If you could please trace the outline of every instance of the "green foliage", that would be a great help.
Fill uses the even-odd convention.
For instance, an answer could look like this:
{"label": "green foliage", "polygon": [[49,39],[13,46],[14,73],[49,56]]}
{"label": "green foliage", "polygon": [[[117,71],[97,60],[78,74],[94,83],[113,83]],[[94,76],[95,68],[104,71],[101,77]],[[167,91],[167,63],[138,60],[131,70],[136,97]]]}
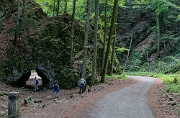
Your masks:
{"label": "green foliage", "polygon": [[[180,74],[166,74],[156,73],[142,72],[128,72],[125,74],[130,75],[145,76],[147,76],[161,79],[162,81],[165,85],[165,90],[168,92],[180,93],[180,83],[179,85],[180,81]],[[174,78],[176,78],[178,82],[177,83],[173,83]]]}
{"label": "green foliage", "polygon": [[[37,27],[38,23],[35,19],[28,17],[21,17],[19,18],[20,22],[19,25],[17,27],[17,35],[19,36],[26,33],[29,35],[30,29],[35,28]],[[16,25],[13,26],[9,28],[11,29],[7,29],[9,30],[6,32],[10,33],[14,33],[16,29]],[[17,19],[14,19],[14,21],[15,23]]]}
{"label": "green foliage", "polygon": [[166,91],[169,92],[180,93],[180,85],[179,85],[172,83],[173,84],[169,84],[165,86]]}
{"label": "green foliage", "polygon": [[178,18],[179,21],[180,19],[180,13],[177,18]]}
{"label": "green foliage", "polygon": [[129,71],[132,71],[139,70],[141,67],[143,54],[142,56],[143,53],[137,52],[132,52],[130,56],[129,64],[129,68],[128,66]]}
{"label": "green foliage", "polygon": [[124,52],[129,51],[129,49],[122,47],[124,48],[121,48],[117,47],[116,52],[118,54],[120,54]]}
{"label": "green foliage", "polygon": [[66,67],[58,66],[56,72],[57,73],[59,73],[55,76],[56,80],[58,80],[59,83],[61,88],[70,89],[75,88],[77,86],[78,78],[79,80],[77,73],[76,75],[76,71],[72,69],[71,69],[68,67]]}
{"label": "green foliage", "polygon": [[[85,22],[86,9],[87,5],[87,0],[77,0],[76,5],[76,14],[75,18],[83,22]],[[57,8],[54,9],[54,0],[51,1],[47,0],[33,0],[40,5],[44,12],[48,14],[48,16],[53,16],[53,11],[56,12]],[[67,12],[68,14],[72,14],[72,10],[73,2],[72,0],[60,0],[60,14],[62,15],[64,12],[64,6],[66,1],[68,5]],[[104,7],[105,3],[104,3],[105,1],[104,0],[100,0],[99,9],[100,10],[99,13],[100,19],[105,19],[103,18],[104,16]],[[107,16],[110,17],[112,12],[113,1],[112,0],[108,0],[107,12]],[[94,15],[94,1],[92,1],[91,16],[90,18],[93,19]],[[124,6],[125,2],[125,0],[122,0],[118,2],[119,6]],[[57,2],[56,0],[55,7],[58,7],[57,6]]]}
{"label": "green foliage", "polygon": [[164,73],[175,73],[177,72],[179,67],[180,67],[180,60],[177,58],[172,56],[169,56],[165,57],[161,59],[154,61],[149,64],[148,63],[144,63],[141,67],[140,69],[139,67],[139,71],[146,72],[144,71],[149,72]]}
{"label": "green foliage", "polygon": [[7,17],[11,15],[11,11],[13,0],[1,0],[0,3],[0,15],[1,13],[0,17],[2,14],[3,17]]}
{"label": "green foliage", "polygon": [[15,70],[17,70],[19,72],[27,72],[32,69],[33,66],[34,68],[34,65],[31,55],[29,55],[27,49],[29,48],[22,48],[22,50],[9,50],[8,54],[7,59],[4,64],[3,67],[4,65],[3,69],[6,75],[6,76],[10,76],[13,75]]}
{"label": "green foliage", "polygon": [[[30,37],[26,38],[23,34],[24,38],[20,40],[19,41],[17,47],[18,48],[9,48],[13,50],[8,50],[8,54],[6,63],[4,66],[5,72],[7,76],[13,76],[15,71],[19,74],[20,73],[24,73],[30,70],[34,69],[40,65],[44,70],[50,69],[50,70],[55,73],[52,75],[55,79],[59,79],[61,83],[61,86],[65,88],[75,87],[76,81],[74,78],[77,79],[76,76],[76,70],[72,70],[65,66],[69,65],[70,49],[70,29],[69,25],[71,21],[71,17],[65,15],[60,17],[49,19],[49,22],[46,24],[44,24],[42,29],[41,34],[40,34],[36,36],[37,38],[33,40]],[[75,49],[74,52],[76,53],[80,51],[83,47],[84,28],[79,22],[75,21],[75,30],[74,45]],[[43,73],[47,75],[49,73]],[[72,82],[74,83],[70,84],[68,84]]]}

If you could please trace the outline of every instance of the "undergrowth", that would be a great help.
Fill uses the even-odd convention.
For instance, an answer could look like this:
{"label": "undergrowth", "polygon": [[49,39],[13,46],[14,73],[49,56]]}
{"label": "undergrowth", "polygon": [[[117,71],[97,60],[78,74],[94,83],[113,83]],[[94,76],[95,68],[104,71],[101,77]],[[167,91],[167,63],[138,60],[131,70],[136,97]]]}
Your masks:
{"label": "undergrowth", "polygon": [[[147,76],[161,79],[162,81],[165,85],[164,89],[168,92],[179,93],[180,93],[180,83],[179,85],[180,81],[180,73],[172,74],[166,74],[156,73],[142,72],[128,72],[125,74],[130,75],[134,75],[143,76]],[[174,78],[178,79],[177,80],[177,83],[173,83]]]}

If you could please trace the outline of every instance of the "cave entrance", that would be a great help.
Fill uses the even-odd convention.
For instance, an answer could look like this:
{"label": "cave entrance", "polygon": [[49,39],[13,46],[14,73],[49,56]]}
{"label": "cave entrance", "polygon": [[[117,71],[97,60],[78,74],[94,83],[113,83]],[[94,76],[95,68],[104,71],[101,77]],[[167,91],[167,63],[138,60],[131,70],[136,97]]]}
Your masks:
{"label": "cave entrance", "polygon": [[15,83],[15,86],[20,87],[24,87],[33,88],[34,86],[34,78],[37,77],[40,81],[38,85],[41,90],[42,87],[42,89],[48,85],[50,81],[49,80],[41,70],[37,68],[36,68],[33,70],[29,71],[21,76]]}
{"label": "cave entrance", "polygon": [[36,77],[39,81],[39,82],[38,86],[42,86],[43,85],[42,82],[42,78],[39,76],[38,75],[36,71],[35,70],[31,70],[31,75],[30,75],[28,80],[26,82],[26,87],[33,87],[34,85],[34,78]]}

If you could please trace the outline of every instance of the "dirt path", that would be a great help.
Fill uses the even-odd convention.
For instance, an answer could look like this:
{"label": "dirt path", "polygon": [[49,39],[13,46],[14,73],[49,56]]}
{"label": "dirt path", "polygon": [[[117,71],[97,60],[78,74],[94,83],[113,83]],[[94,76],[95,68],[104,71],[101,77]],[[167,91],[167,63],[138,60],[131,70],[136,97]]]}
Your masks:
{"label": "dirt path", "polygon": [[147,77],[130,76],[130,78],[136,79],[139,81],[122,89],[118,90],[115,91],[109,94],[102,99],[96,102],[96,104],[92,108],[90,111],[90,117],[93,118],[154,118],[153,114],[149,106],[148,105],[148,100],[146,96],[149,90],[155,81],[154,79]]}
{"label": "dirt path", "polygon": [[[32,109],[30,106],[29,108],[25,107],[22,110],[20,116],[20,118],[32,118],[36,117],[41,118],[87,118],[87,115],[81,116],[82,114],[80,113],[84,112],[84,110],[90,107],[99,99],[115,90],[122,88],[128,85],[137,82],[134,80],[128,80],[124,81],[120,80],[113,80],[115,81],[110,80],[105,83],[97,86],[95,86],[92,88],[92,92],[88,93],[85,93],[81,95],[77,94],[79,90],[77,89],[71,90],[71,94],[70,92],[68,96],[66,92],[66,95],[66,97],[61,98],[57,101],[54,101],[52,97],[49,98],[45,97],[43,99],[43,103],[41,103],[41,105],[44,104],[45,106],[41,109]],[[60,97],[65,96],[61,93],[65,93],[64,91],[61,91],[60,96]],[[39,98],[41,95],[39,91]],[[34,93],[37,95],[38,93]],[[44,94],[43,94],[44,96],[46,95]],[[35,105],[38,106],[38,105],[39,104]]]}
{"label": "dirt path", "polygon": [[[134,76],[130,76],[131,79],[132,77],[134,82],[123,87],[117,88],[102,97],[96,101],[90,106],[92,107],[87,107],[77,115],[75,115],[71,118],[180,118],[178,114],[179,114],[177,109],[176,113],[174,107],[173,107],[167,104],[168,100],[168,98],[163,94],[159,91],[159,87],[162,87],[162,83],[160,79],[153,78],[149,77]],[[175,107],[178,109],[178,106]]]}
{"label": "dirt path", "polygon": [[[5,91],[9,92],[12,91],[16,91],[20,92],[20,118],[35,118],[33,117],[42,118],[91,118],[95,117],[94,115],[99,116],[95,118],[101,118],[94,110],[102,111],[106,110],[105,107],[109,108],[108,103],[109,103],[111,107],[115,107],[120,110],[117,111],[119,112],[123,110],[126,114],[131,115],[135,113],[131,112],[139,109],[140,112],[136,111],[137,113],[133,118],[139,117],[146,118],[153,118],[154,115],[157,118],[179,118],[178,113],[173,111],[171,107],[165,105],[164,102],[167,98],[159,92],[159,85],[162,83],[157,79],[153,80],[151,78],[150,82],[142,81],[132,77],[136,79],[124,80],[119,80],[109,79],[103,84],[97,85],[91,88],[92,92],[81,94],[82,95],[77,94],[79,90],[78,88],[71,90],[61,90],[58,101],[54,101],[53,94],[51,90],[45,90],[37,92],[33,92],[33,87],[32,89],[28,88],[17,88],[11,87],[1,82],[0,83],[0,91]],[[8,100],[7,96],[0,95],[0,118],[7,118],[7,106]],[[24,106],[24,98],[30,97],[35,100],[40,100],[43,102],[37,103],[30,103]],[[148,92],[144,92],[149,90],[148,95],[149,106],[147,104],[146,93]],[[150,106],[153,110],[153,117],[152,115],[152,111],[146,109]],[[114,99],[108,98],[108,96],[115,96]],[[129,98],[125,98],[128,96],[126,91],[130,91],[127,93],[131,96]],[[110,103],[118,99],[112,106]],[[133,110],[129,112],[126,109],[126,107]],[[148,117],[141,115],[144,114],[149,113]],[[115,114],[111,114],[112,118],[116,118]],[[106,114],[105,117],[110,114],[105,112],[101,114]],[[139,95],[143,95],[145,97],[140,97]],[[139,101],[138,105],[135,100]],[[127,88],[132,87],[132,90]],[[130,102],[135,101],[135,104]],[[104,100],[108,102],[103,103]],[[125,101],[129,99],[129,102]],[[123,104],[123,109],[121,108]],[[146,113],[141,113],[144,111]],[[117,118],[120,118],[119,115]],[[152,87],[152,83],[154,83],[153,85]],[[105,106],[103,109],[103,105]]]}

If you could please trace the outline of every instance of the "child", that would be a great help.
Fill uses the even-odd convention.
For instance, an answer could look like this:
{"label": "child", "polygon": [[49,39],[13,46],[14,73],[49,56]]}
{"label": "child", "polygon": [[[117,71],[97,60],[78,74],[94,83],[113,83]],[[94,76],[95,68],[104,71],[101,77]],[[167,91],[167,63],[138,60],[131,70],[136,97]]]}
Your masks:
{"label": "child", "polygon": [[38,87],[39,81],[35,76],[34,81],[34,92],[38,91]]}
{"label": "child", "polygon": [[53,90],[52,91],[54,92],[55,100],[57,100],[59,92],[60,92],[59,85],[57,80],[55,80],[53,86]]}

